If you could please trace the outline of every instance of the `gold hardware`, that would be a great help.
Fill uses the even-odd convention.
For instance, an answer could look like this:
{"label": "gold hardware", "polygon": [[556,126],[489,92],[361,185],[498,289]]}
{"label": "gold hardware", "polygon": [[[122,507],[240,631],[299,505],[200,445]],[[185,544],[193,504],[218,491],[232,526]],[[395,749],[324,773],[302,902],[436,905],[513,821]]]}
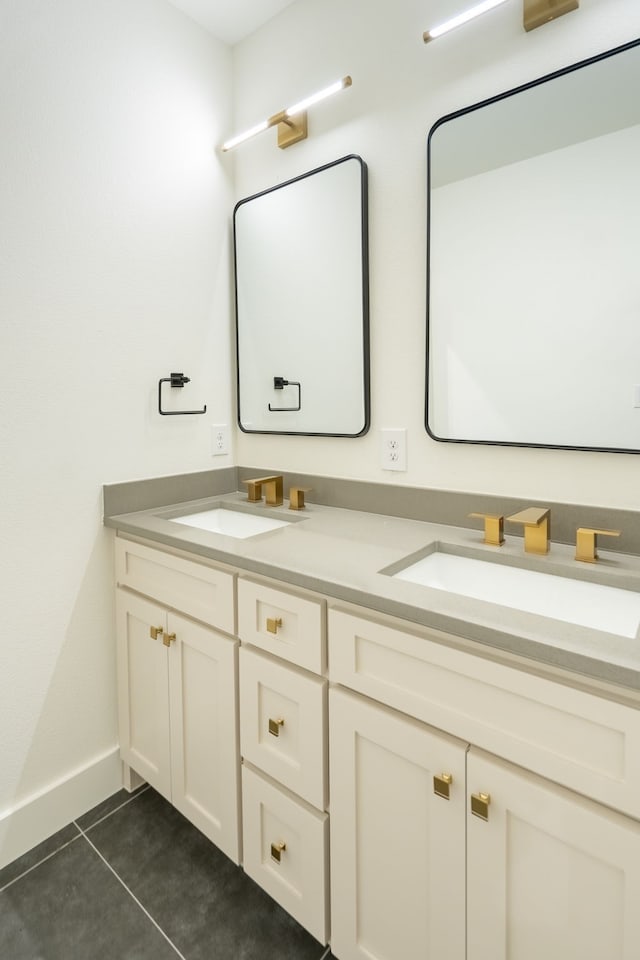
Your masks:
{"label": "gold hardware", "polygon": [[277,146],[283,149],[299,141],[308,137],[307,116],[307,112],[304,110],[294,115],[288,115],[287,111],[282,110],[268,119],[268,127],[277,126]]}
{"label": "gold hardware", "polygon": [[248,487],[248,500],[251,502],[259,502],[262,498],[262,487],[265,486],[265,501],[268,506],[280,506],[283,502],[283,477],[280,475],[273,475],[241,481]]}
{"label": "gold hardware", "polygon": [[486,821],[489,819],[488,813],[488,809],[491,802],[491,798],[489,794],[483,793],[471,794],[471,813],[476,816]]}
{"label": "gold hardware", "polygon": [[484,543],[489,545],[500,546],[504,544],[504,516],[491,514],[479,513],[474,512],[468,515],[469,518],[478,518],[484,520]]}
{"label": "gold hardware", "polygon": [[311,492],[312,488],[298,487],[291,487],[289,491],[289,498],[290,500],[289,509],[294,510],[301,510],[305,508],[305,493]]}
{"label": "gold hardware", "polygon": [[436,795],[448,800],[450,799],[450,786],[453,780],[452,774],[443,773],[440,775],[434,775],[433,780],[434,792]]}
{"label": "gold hardware", "polygon": [[268,729],[270,734],[276,737],[279,737],[280,731],[280,727],[284,725],[285,721],[284,718],[279,718],[275,719],[269,718],[268,725]]}
{"label": "gold hardware", "polygon": [[267,505],[274,506],[280,506],[283,502],[283,477],[279,475],[271,477],[263,478],[263,484],[265,487],[265,501]]}
{"label": "gold hardware", "polygon": [[597,535],[618,537],[622,531],[616,530],[610,530],[587,528],[578,528],[576,532],[576,548],[575,559],[584,562],[596,562],[598,558],[597,547]]}
{"label": "gold hardware", "polygon": [[521,523],[524,527],[524,552],[542,555],[549,553],[550,539],[550,509],[532,507],[523,510],[512,516],[505,519],[510,522]]}
{"label": "gold hardware", "polygon": [[279,628],[282,627],[282,618],[267,618],[266,623],[266,630],[274,635],[277,634]]}
{"label": "gold hardware", "polygon": [[163,643],[166,647],[170,647],[171,643],[176,640],[176,634],[174,633],[163,634]]}
{"label": "gold hardware", "polygon": [[260,502],[262,499],[262,479],[255,479],[241,481],[248,487],[248,494],[247,498],[249,502]]}
{"label": "gold hardware", "polygon": [[158,640],[158,636],[163,634],[163,627],[157,627],[151,626],[149,631],[151,639]]}
{"label": "gold hardware", "polygon": [[525,31],[530,31],[567,13],[575,10],[579,8],[579,0],[524,0],[523,5],[523,23]]}
{"label": "gold hardware", "polygon": [[281,861],[281,854],[286,851],[286,842],[279,842],[277,843],[271,843],[271,858],[278,863],[282,862]]}

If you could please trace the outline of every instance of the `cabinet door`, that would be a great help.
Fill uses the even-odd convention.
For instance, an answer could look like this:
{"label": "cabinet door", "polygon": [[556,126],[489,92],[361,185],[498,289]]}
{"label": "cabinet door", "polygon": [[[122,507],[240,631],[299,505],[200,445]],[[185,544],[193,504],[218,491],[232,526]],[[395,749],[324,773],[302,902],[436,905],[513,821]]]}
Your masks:
{"label": "cabinet door", "polygon": [[[340,960],[463,960],[465,953],[465,744],[389,709],[338,689],[332,689],[329,694],[330,736],[332,953]],[[449,800],[434,793],[434,777],[450,774]],[[437,788],[446,793],[446,783]]]}
{"label": "cabinet door", "polygon": [[468,812],[468,960],[637,960],[640,954],[640,823],[472,748],[468,757],[468,791],[490,794],[487,822]]}
{"label": "cabinet door", "polygon": [[[116,599],[120,750],[122,759],[167,799],[171,801],[168,678],[167,649],[163,644],[163,637],[166,626],[166,612],[161,606],[118,589]],[[156,639],[151,636],[151,628],[162,628]]]}
{"label": "cabinet door", "polygon": [[239,765],[237,699],[237,643],[177,614],[168,613],[169,636],[176,636],[169,649],[170,684],[172,803],[234,862],[239,863]]}

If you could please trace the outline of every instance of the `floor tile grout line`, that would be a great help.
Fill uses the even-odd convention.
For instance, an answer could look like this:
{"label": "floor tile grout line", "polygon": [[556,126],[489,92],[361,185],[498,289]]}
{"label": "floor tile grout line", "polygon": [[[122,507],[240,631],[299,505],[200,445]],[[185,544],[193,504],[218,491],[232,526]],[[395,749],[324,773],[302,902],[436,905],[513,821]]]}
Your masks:
{"label": "floor tile grout line", "polygon": [[[10,886],[30,873],[83,835],[82,829],[78,824],[77,820],[73,820],[69,825],[73,825],[78,831],[78,833],[55,850],[41,859],[8,882],[0,887],[0,894],[10,887]],[[135,795],[129,797],[121,804],[92,824],[87,830],[101,823],[114,813],[120,810],[139,796],[148,790],[150,785],[146,784],[143,788],[136,791]]]}
{"label": "floor tile grout line", "polygon": [[82,833],[78,827],[79,833],[67,841],[43,858],[4,885],[0,887],[0,893],[5,891],[19,880],[25,877],[71,844],[81,838]]}
{"label": "floor tile grout line", "polygon": [[[103,822],[111,816],[135,800],[150,788],[150,784],[146,784],[143,788],[136,792],[135,795],[130,796],[119,805],[89,826],[84,829],[88,830],[92,829]],[[73,823],[81,833],[85,832],[80,826],[77,820],[74,820]]]}
{"label": "floor tile grout line", "polygon": [[175,952],[181,960],[187,960],[167,935],[119,875],[83,830],[79,828],[81,834],[90,846],[105,864],[140,909],[156,928]]}

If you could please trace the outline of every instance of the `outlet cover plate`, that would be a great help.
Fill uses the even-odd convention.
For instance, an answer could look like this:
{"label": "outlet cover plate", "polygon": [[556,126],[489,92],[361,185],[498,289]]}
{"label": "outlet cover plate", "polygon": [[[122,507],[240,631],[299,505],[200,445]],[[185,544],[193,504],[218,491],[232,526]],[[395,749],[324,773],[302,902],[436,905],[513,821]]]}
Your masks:
{"label": "outlet cover plate", "polygon": [[383,470],[402,471],[407,471],[407,433],[406,428],[385,429],[380,430],[380,446],[381,466]]}
{"label": "outlet cover plate", "polygon": [[211,425],[211,455],[214,456],[228,455],[230,451],[230,445],[229,426],[225,424]]}

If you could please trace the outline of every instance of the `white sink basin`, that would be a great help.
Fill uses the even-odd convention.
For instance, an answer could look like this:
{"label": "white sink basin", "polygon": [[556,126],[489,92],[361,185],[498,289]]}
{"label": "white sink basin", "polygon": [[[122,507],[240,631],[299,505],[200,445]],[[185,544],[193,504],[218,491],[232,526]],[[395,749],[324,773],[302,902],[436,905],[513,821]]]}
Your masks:
{"label": "white sink basin", "polygon": [[632,638],[636,637],[640,623],[640,594],[632,591],[514,567],[436,551],[394,574],[394,578],[536,614]]}
{"label": "white sink basin", "polygon": [[180,524],[238,539],[245,539],[283,527],[288,526],[288,521],[248,513],[225,508],[217,507],[212,509],[172,518],[171,521]]}

